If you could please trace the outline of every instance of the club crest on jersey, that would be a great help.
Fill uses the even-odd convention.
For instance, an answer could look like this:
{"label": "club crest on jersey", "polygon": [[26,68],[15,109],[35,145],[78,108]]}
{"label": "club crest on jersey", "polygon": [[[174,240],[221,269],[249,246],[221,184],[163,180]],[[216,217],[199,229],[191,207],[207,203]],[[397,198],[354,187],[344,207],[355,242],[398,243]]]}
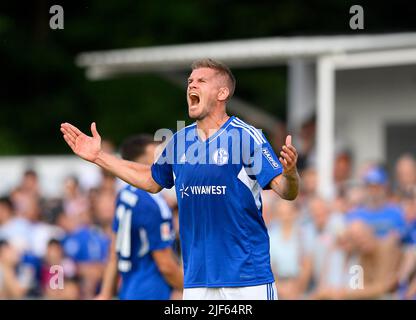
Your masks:
{"label": "club crest on jersey", "polygon": [[218,149],[214,151],[212,158],[213,158],[214,163],[220,166],[225,164],[228,162],[229,156],[228,152],[223,148],[218,148]]}
{"label": "club crest on jersey", "polygon": [[262,148],[262,152],[263,154],[274,169],[278,169],[279,168],[279,164],[274,160],[268,148]]}

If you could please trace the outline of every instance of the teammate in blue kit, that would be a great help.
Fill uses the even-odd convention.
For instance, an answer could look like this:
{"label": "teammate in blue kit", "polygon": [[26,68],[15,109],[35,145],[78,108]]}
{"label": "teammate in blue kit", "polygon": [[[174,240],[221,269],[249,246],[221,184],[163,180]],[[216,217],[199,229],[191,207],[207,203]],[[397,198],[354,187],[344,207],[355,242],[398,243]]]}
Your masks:
{"label": "teammate in blue kit", "polygon": [[226,114],[226,103],[232,97],[235,87],[235,79],[228,67],[220,62],[209,59],[193,62],[187,90],[188,113],[195,123],[177,132],[170,140],[152,166],[122,160],[101,150],[101,139],[93,122],[91,126],[92,137],[86,135],[69,123],[62,124],[61,129],[64,138],[75,154],[106,169],[130,184],[152,193],[175,186],[178,201],[180,233],[184,270],[184,299],[278,299],[270,263],[269,240],[266,227],[262,217],[262,202],[260,194],[262,189],[271,189],[284,199],[293,200],[298,195],[299,177],[296,167],[297,153],[289,135],[278,158],[262,133],[238,118]]}
{"label": "teammate in blue kit", "polygon": [[[166,300],[170,299],[173,287],[182,291],[183,283],[183,273],[174,256],[172,248],[174,234],[171,210],[160,194],[150,194],[127,184],[119,193],[116,202],[116,210],[113,222],[113,233],[109,262],[106,268],[102,287],[97,299],[109,299],[113,297],[117,284],[117,273],[121,274],[121,285],[118,295],[121,300]],[[129,138],[122,144],[121,151],[122,158],[144,164],[152,164],[154,152],[157,144],[153,140],[153,136],[143,135],[138,135]]]}

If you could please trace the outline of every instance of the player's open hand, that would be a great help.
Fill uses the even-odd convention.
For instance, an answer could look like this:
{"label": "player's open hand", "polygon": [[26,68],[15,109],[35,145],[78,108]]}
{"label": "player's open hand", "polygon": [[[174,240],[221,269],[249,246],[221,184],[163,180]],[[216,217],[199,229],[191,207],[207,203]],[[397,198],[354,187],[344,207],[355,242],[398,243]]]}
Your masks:
{"label": "player's open hand", "polygon": [[97,131],[95,121],[91,125],[92,137],[86,135],[74,126],[68,123],[62,123],[60,129],[63,134],[63,137],[74,153],[80,157],[88,161],[93,162],[96,160],[101,150],[101,138]]}
{"label": "player's open hand", "polygon": [[292,145],[292,139],[291,135],[286,136],[286,140],[285,144],[282,148],[279,159],[283,166],[284,172],[284,173],[288,174],[293,173],[297,171],[296,166],[298,155],[296,148]]}

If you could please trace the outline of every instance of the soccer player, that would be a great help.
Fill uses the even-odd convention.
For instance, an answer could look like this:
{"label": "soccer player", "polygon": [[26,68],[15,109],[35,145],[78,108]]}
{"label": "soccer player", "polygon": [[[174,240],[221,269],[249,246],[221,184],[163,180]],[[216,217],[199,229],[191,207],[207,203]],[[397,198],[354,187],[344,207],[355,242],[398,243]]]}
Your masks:
{"label": "soccer player", "polygon": [[152,193],[175,186],[178,201],[180,233],[184,271],[184,299],[277,299],[276,289],[270,263],[269,239],[262,215],[261,189],[271,189],[286,200],[294,200],[298,194],[299,178],[296,166],[297,152],[288,136],[278,158],[262,133],[238,118],[227,114],[226,105],[234,93],[235,79],[229,68],[222,63],[211,59],[203,59],[193,63],[187,90],[188,113],[195,123],[178,131],[166,145],[163,151],[152,166],[126,161],[104,152],[101,147],[101,139],[95,123],[91,124],[92,137],[86,135],[70,123],[62,123],[61,128],[64,138],[75,154],[106,169],[130,184]]}
{"label": "soccer player", "polygon": [[[172,214],[167,204],[160,194],[151,194],[127,184],[119,193],[116,202],[116,210],[113,222],[113,232],[109,262],[106,268],[100,294],[96,299],[108,299],[112,298],[116,288],[118,277],[118,271],[121,275],[121,287],[118,295],[121,300],[169,300],[173,287],[181,291],[183,287],[183,274],[181,268],[175,258],[172,248],[174,233],[172,223]],[[147,165],[152,165],[156,144],[151,135],[137,135],[126,139],[121,146],[121,155],[124,159]]]}

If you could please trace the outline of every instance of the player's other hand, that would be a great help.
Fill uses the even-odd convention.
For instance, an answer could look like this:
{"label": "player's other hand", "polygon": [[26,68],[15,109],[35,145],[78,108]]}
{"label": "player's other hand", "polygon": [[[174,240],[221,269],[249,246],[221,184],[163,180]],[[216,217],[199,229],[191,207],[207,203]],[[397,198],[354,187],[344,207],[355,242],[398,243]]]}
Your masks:
{"label": "player's other hand", "polygon": [[292,145],[292,139],[291,135],[286,136],[286,140],[285,144],[282,148],[279,159],[283,166],[283,171],[285,174],[289,174],[297,171],[296,166],[298,155],[296,148]]}
{"label": "player's other hand", "polygon": [[62,123],[60,129],[63,134],[63,137],[74,153],[80,157],[88,161],[93,162],[97,159],[101,151],[101,138],[97,131],[95,121],[91,125],[92,137],[88,136],[82,132],[74,126],[68,123]]}

